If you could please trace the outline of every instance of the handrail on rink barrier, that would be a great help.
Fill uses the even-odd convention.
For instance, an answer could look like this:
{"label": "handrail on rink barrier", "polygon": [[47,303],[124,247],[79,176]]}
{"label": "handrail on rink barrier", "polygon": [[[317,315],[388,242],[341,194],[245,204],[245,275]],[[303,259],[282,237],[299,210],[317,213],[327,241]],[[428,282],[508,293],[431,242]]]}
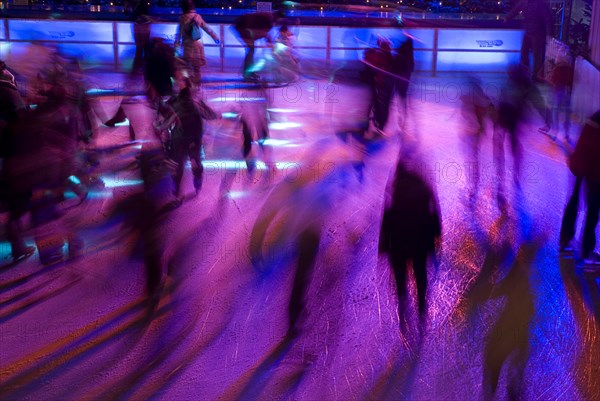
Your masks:
{"label": "handrail on rink barrier", "polygon": [[[515,29],[447,28],[432,27],[414,28],[379,27],[301,26],[292,27],[296,40],[296,51],[301,59],[316,68],[326,67],[349,66],[360,61],[362,50],[375,44],[378,36],[388,37],[397,44],[404,40],[408,33],[414,40],[416,70],[433,73],[462,71],[475,72],[503,72],[508,64],[518,62],[523,32]],[[78,58],[84,67],[94,67],[116,71],[124,71],[130,68],[135,49],[131,23],[116,21],[84,21],[3,19],[0,31],[0,57],[10,65],[22,62],[31,62],[31,45],[55,45],[61,52]],[[208,70],[237,71],[241,66],[245,50],[233,31],[230,24],[210,24],[219,35],[220,45],[216,45],[208,35],[203,36]],[[172,22],[158,22],[152,25],[152,36],[161,37],[170,43],[174,40],[177,24]],[[266,43],[258,42],[256,59],[270,51]]]}

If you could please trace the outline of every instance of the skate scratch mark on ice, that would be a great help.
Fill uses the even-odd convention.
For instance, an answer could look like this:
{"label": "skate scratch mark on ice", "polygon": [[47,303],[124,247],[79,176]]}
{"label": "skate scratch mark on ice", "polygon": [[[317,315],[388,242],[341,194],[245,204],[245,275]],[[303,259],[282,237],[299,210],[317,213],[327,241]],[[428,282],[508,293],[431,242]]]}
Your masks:
{"label": "skate scratch mark on ice", "polygon": [[[554,386],[550,386],[544,390],[537,398],[537,400],[541,400],[548,399],[543,396],[551,389],[556,390],[554,387]],[[556,399],[560,399],[558,396]]]}
{"label": "skate scratch mark on ice", "polygon": [[255,307],[255,305],[252,305],[251,309],[248,311],[247,316],[245,322],[247,325],[250,321],[250,318]]}
{"label": "skate scratch mark on ice", "polygon": [[[239,215],[243,217],[244,216],[242,212],[241,213],[241,209],[235,199],[232,199],[233,203],[239,214]],[[244,221],[243,224],[244,231],[248,238],[251,236],[250,231],[246,223],[246,221]]]}
{"label": "skate scratch mark on ice", "polygon": [[211,309],[209,308],[204,321],[200,330],[200,333],[198,334],[202,334],[204,331],[206,327],[208,320],[208,319],[210,315]]}
{"label": "skate scratch mark on ice", "polygon": [[350,221],[354,215],[362,211],[367,207],[363,206],[362,206],[353,213],[350,216],[347,220]]}
{"label": "skate scratch mark on ice", "polygon": [[339,399],[338,395],[337,394],[337,386],[336,379],[337,378],[333,377],[333,380],[334,394],[335,395],[334,399]]}
{"label": "skate scratch mark on ice", "polygon": [[209,274],[211,273],[213,269],[216,265],[217,264],[222,261],[223,258],[222,257],[218,259],[213,263],[213,264],[208,271],[208,275]]}
{"label": "skate scratch mark on ice", "polygon": [[379,324],[381,325],[382,323],[381,308],[380,297],[379,290],[376,290],[377,303],[378,309]]}
{"label": "skate scratch mark on ice", "polygon": [[410,349],[410,345],[407,338],[406,337],[401,331],[399,334],[399,335],[401,342],[406,348],[408,350]]}

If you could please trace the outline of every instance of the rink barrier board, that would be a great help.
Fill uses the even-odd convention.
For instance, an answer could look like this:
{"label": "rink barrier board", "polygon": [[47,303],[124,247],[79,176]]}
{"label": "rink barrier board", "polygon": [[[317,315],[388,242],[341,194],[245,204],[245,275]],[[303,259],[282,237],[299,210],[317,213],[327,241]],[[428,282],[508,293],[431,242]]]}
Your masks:
{"label": "rink barrier board", "polygon": [[[296,36],[296,51],[302,60],[329,65],[360,60],[363,49],[374,46],[379,36],[388,37],[396,46],[406,38],[404,32],[414,37],[416,70],[430,72],[434,75],[438,72],[500,72],[505,70],[508,64],[517,61],[523,35],[523,31],[513,29],[387,28],[316,26],[296,26],[291,28]],[[52,45],[64,52],[80,59],[84,67],[100,67],[119,71],[128,69],[131,65],[134,53],[132,23],[113,21],[76,21],[3,19],[0,31],[0,57],[10,63],[12,58],[24,53],[24,47],[33,44]],[[211,24],[211,28],[218,34],[221,44],[217,46],[207,34],[203,36],[208,64],[222,71],[239,68],[244,56],[244,46],[239,42],[230,24]],[[174,41],[177,23],[154,23],[150,34],[163,38],[170,43]],[[258,42],[256,57],[268,56],[268,47],[265,40]]]}
{"label": "rink barrier board", "polygon": [[571,96],[572,101],[571,108],[578,121],[583,122],[587,120],[591,115],[600,109],[600,69],[584,58],[578,57],[575,62],[573,85]]}

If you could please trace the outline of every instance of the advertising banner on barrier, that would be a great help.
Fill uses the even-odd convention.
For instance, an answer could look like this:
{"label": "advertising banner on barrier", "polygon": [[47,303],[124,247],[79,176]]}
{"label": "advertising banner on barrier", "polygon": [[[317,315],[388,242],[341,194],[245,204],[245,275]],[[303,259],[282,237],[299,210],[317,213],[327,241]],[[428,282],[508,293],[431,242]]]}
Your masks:
{"label": "advertising banner on barrier", "polygon": [[471,29],[467,30],[457,29],[440,29],[438,39],[438,49],[468,50],[485,51],[516,51],[520,50],[523,36],[523,31],[517,30],[479,30]]}
{"label": "advertising banner on barrier", "polygon": [[113,22],[68,21],[48,21],[40,20],[36,21],[28,20],[9,20],[9,31],[11,40],[42,41],[89,42],[113,42]]}

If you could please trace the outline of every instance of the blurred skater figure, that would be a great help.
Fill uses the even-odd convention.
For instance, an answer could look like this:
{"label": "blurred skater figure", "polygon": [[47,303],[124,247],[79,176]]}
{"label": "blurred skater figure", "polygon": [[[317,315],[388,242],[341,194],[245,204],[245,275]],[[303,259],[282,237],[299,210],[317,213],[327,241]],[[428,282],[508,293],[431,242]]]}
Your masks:
{"label": "blurred skater figure", "polygon": [[64,190],[70,186],[70,178],[76,173],[76,158],[77,144],[81,131],[77,107],[68,100],[66,90],[60,86],[55,85],[45,92],[47,100],[39,104],[34,111],[29,112],[16,124],[11,146],[11,156],[5,160],[5,167],[10,179],[10,188],[24,203],[27,199],[27,211],[31,211],[31,220],[35,230],[35,240],[42,264],[47,265],[63,260],[63,244],[68,241],[70,257],[77,257],[82,249],[82,241],[75,229],[57,220],[61,216],[57,206],[64,198]]}
{"label": "blurred skater figure", "polygon": [[16,81],[13,75],[9,70],[5,62],[0,60],[0,139],[4,131],[12,123],[16,122],[17,118],[27,107],[17,87]]}
{"label": "blurred skater figure", "polygon": [[32,160],[36,159],[38,170],[36,174],[38,182],[34,189],[34,198],[32,204],[32,223],[37,226],[36,242],[42,264],[50,264],[62,260],[64,256],[62,250],[64,243],[68,244],[69,259],[79,257],[83,248],[83,239],[78,235],[75,227],[63,219],[59,220],[60,214],[57,206],[64,200],[65,189],[71,189],[81,197],[87,196],[87,190],[79,187],[75,176],[80,170],[77,155],[80,141],[84,136],[84,127],[81,121],[82,117],[77,104],[73,102],[65,88],[56,82],[46,93],[47,100],[39,104],[32,114],[30,129],[37,134],[37,139],[41,144],[36,153],[31,154]]}
{"label": "blurred skater figure", "polygon": [[512,151],[514,171],[513,178],[516,185],[520,189],[520,178],[522,163],[522,148],[519,136],[520,125],[526,120],[528,108],[533,108],[544,118],[547,112],[544,100],[539,90],[527,75],[527,70],[522,65],[514,65],[509,67],[507,80],[501,91],[498,109],[498,115],[494,127],[494,157],[496,164],[498,184],[498,197],[502,207],[504,200],[505,158],[504,149],[507,136]]}
{"label": "blurred skater figure", "polygon": [[372,119],[376,136],[382,136],[389,117],[389,110],[394,88],[394,78],[391,72],[394,64],[394,58],[392,54],[392,43],[386,38],[380,36],[377,40],[377,47],[365,50],[365,61],[367,68],[365,72],[367,83],[371,86],[372,96]]}
{"label": "blurred skater figure", "polygon": [[295,36],[293,34],[289,29],[287,25],[282,25],[279,31],[279,34],[274,45],[272,54],[274,62],[273,73],[275,83],[292,82],[298,79],[300,71],[300,66],[297,54],[294,49]]}
{"label": "blurred skater figure", "polygon": [[13,74],[10,72],[8,67],[5,62],[0,60],[0,81],[3,85],[7,85],[11,87],[12,88],[17,88],[17,83]]}
{"label": "blurred skater figure", "polygon": [[242,72],[244,79],[251,80],[258,79],[257,68],[254,62],[254,57],[256,42],[261,39],[265,39],[270,46],[273,41],[269,34],[271,30],[277,22],[285,16],[284,11],[277,11],[275,12],[260,12],[244,14],[238,17],[233,24],[233,28],[236,32],[240,40],[246,48],[246,54],[243,63]]}
{"label": "blurred skater figure", "polygon": [[399,109],[399,127],[401,131],[405,131],[406,126],[408,103],[408,92],[411,76],[414,71],[414,43],[412,37],[406,34],[405,33],[406,38],[399,46],[396,50],[393,65],[393,71],[396,76],[394,87],[395,91],[398,93]]}
{"label": "blurred skater figure", "polygon": [[27,246],[23,238],[21,220],[29,210],[32,192],[30,187],[20,185],[23,177],[18,173],[19,164],[27,153],[31,145],[30,141],[32,137],[20,129],[20,122],[27,120],[28,109],[17,88],[14,78],[3,61],[0,61],[0,157],[2,161],[0,175],[0,201],[6,204],[9,216],[6,225],[6,233],[11,246],[11,252],[12,258],[15,263],[27,258],[35,253],[35,247]]}
{"label": "blurred skater figure", "polygon": [[202,187],[203,173],[203,167],[200,155],[204,130],[204,120],[217,119],[217,114],[201,100],[195,100],[192,93],[193,84],[190,79],[186,77],[184,88],[175,96],[162,106],[159,112],[165,116],[163,121],[156,127],[160,132],[169,129],[170,135],[167,150],[167,156],[178,165],[173,176],[174,182],[174,195],[179,197],[181,182],[187,157],[191,160],[194,187],[197,195]]}
{"label": "blurred skater figure", "polygon": [[[304,327],[309,313],[307,309],[309,288],[314,277],[323,226],[323,222],[332,211],[339,199],[345,199],[344,190],[353,157],[346,146],[338,142],[327,139],[318,142],[307,151],[307,156],[300,167],[302,171],[309,171],[315,174],[300,174],[296,179],[283,181],[274,188],[258,216],[251,233],[249,251],[253,265],[261,274],[268,275],[272,270],[288,263],[292,265],[295,270],[288,308],[288,338],[292,339],[299,335]],[[335,164],[335,173],[322,167]]]}
{"label": "blurred skater figure", "polygon": [[[136,6],[132,16],[133,24],[133,35],[135,43],[135,53],[131,73],[127,81],[127,88],[136,82],[136,78],[139,74],[143,74],[145,67],[151,48],[151,41],[150,37],[152,24],[154,20],[149,14],[149,10],[147,0],[142,0]],[[109,127],[114,127],[115,125],[126,121],[126,115],[122,105],[125,99],[122,99],[114,116],[107,120],[104,124]],[[130,133],[131,139],[135,139],[135,134],[130,125]]]}
{"label": "blurred skater figure", "polygon": [[59,89],[64,95],[64,101],[69,104],[69,109],[72,113],[71,118],[77,120],[77,124],[82,126],[81,130],[78,135],[84,142],[89,142],[93,133],[92,121],[96,119],[92,100],[87,92],[89,88],[80,65],[79,60],[71,56],[61,54],[58,49],[55,49],[51,56],[51,63],[45,65],[43,70],[38,73],[35,79],[36,88],[36,92],[34,96],[30,101],[36,104],[43,104],[48,105],[54,100],[52,91]]}
{"label": "blurred skater figure", "polygon": [[552,87],[552,107],[548,109],[549,114],[547,121],[547,125],[540,130],[550,136],[552,140],[556,140],[560,129],[560,123],[562,118],[564,139],[568,142],[571,140],[569,134],[571,114],[570,104],[571,100],[571,91],[573,79],[573,68],[571,59],[569,55],[562,55],[557,61],[552,70],[550,79],[550,83]]}
{"label": "blurred skater figure", "polygon": [[400,159],[398,163],[392,185],[388,189],[391,193],[390,203],[385,206],[381,228],[379,243],[379,252],[387,254],[395,277],[398,299],[398,309],[401,316],[407,288],[406,283],[408,264],[411,263],[415,278],[418,296],[418,310],[420,318],[424,318],[427,310],[426,294],[428,282],[427,275],[427,265],[428,257],[433,254],[439,246],[441,238],[441,220],[437,198],[434,191],[426,181],[416,173],[407,167],[404,160]]}
{"label": "blurred skater figure", "polygon": [[576,176],[574,186],[564,211],[561,226],[559,245],[559,252],[565,255],[573,253],[574,249],[571,242],[575,236],[575,226],[580,203],[580,194],[583,182],[583,178],[580,176]]}
{"label": "blurred skater figure", "polygon": [[470,167],[468,172],[467,179],[471,181],[470,196],[472,200],[477,194],[479,189],[480,171],[480,159],[479,154],[481,141],[486,132],[487,124],[495,116],[495,109],[492,101],[485,93],[481,85],[480,78],[471,76],[467,79],[469,91],[461,96],[461,113],[464,120],[467,152],[467,162]]}
{"label": "blurred skater figure", "polygon": [[599,219],[600,205],[600,109],[586,122],[574,151],[569,160],[570,169],[576,177],[576,185],[565,210],[562,222],[560,238],[560,248],[562,252],[568,249],[575,234],[575,227],[579,205],[579,193],[582,182],[585,183],[587,208],[583,236],[581,246],[581,253],[580,264],[591,266],[600,266],[600,255],[595,251],[596,243],[596,228]]}
{"label": "blurred skater figure", "polygon": [[535,314],[534,301],[534,293],[531,281],[532,269],[536,255],[540,248],[540,243],[529,240],[520,246],[515,261],[506,277],[494,286],[490,286],[488,294],[478,294],[491,300],[499,298],[505,299],[501,313],[488,334],[483,352],[484,363],[483,370],[483,390],[484,400],[493,400],[496,394],[501,372],[506,371],[507,399],[512,400],[526,399],[524,374],[530,355],[531,324]]}
{"label": "blurred skater figure", "polygon": [[244,92],[247,97],[240,100],[239,105],[239,122],[241,126],[243,142],[242,149],[242,154],[246,162],[248,174],[253,175],[256,165],[256,149],[253,153],[253,144],[257,143],[264,156],[265,154],[265,142],[269,137],[269,128],[270,116],[268,110],[270,101],[266,86],[260,82],[256,87],[249,89]]}
{"label": "blurred skater figure", "polygon": [[279,30],[279,32],[276,41],[278,43],[280,43],[287,47],[293,52],[295,44],[296,39],[295,36],[289,28],[288,25],[282,25]]}
{"label": "blurred skater figure", "polygon": [[[374,109],[382,104],[376,105],[375,66],[370,62],[377,62],[377,48],[366,50],[362,68],[358,75],[341,78],[343,83],[345,79],[352,92],[350,96],[344,97],[338,104],[329,103],[332,120],[330,124],[333,128],[333,132],[340,140],[352,146],[360,157],[355,158],[354,167],[360,181],[362,182],[367,158],[382,148],[385,142],[383,132],[373,126]],[[340,82],[333,79],[332,83]],[[355,99],[362,99],[358,103]]]}
{"label": "blurred skater figure", "polygon": [[139,2],[134,11],[133,16],[133,33],[135,44],[135,52],[132,70],[134,74],[143,73],[144,64],[147,58],[150,45],[150,41],[151,27],[154,20],[150,15],[148,0],[144,0]]}
{"label": "blurred skater figure", "polygon": [[183,58],[190,72],[189,74],[193,84],[199,86],[201,79],[201,68],[206,64],[206,60],[203,42],[201,38],[203,30],[213,39],[216,44],[220,44],[218,36],[206,23],[200,15],[196,13],[194,0],[182,0],[181,4],[183,15],[180,17],[175,39],[175,50],[177,51],[181,46],[183,49]]}
{"label": "blurred skater figure", "polygon": [[116,223],[120,224],[120,234],[114,239],[116,243],[126,247],[129,258],[143,261],[146,275],[146,290],[148,298],[149,316],[157,308],[168,272],[167,267],[165,227],[169,213],[180,205],[180,201],[174,197],[173,192],[174,186],[172,176],[172,170],[168,162],[163,148],[158,141],[148,141],[143,144],[139,157],[140,173],[143,184],[137,191],[115,201],[108,210],[107,219],[100,224],[110,226]]}
{"label": "blurred skater figure", "polygon": [[173,48],[169,45],[161,38],[152,38],[149,54],[145,64],[144,73],[144,78],[146,83],[148,100],[156,109],[163,100],[163,98],[173,95],[173,82],[176,76],[176,63]]}
{"label": "blurred skater figure", "polygon": [[[523,38],[521,49],[521,64],[528,69],[531,79],[535,82],[542,80],[547,38],[552,37],[552,12],[545,0],[520,0],[506,16],[505,21],[511,20],[521,13],[523,14],[525,32]],[[530,56],[531,52],[533,59],[533,66],[531,69]]]}
{"label": "blurred skater figure", "polygon": [[159,148],[149,146],[142,149],[140,160],[140,170],[144,185],[144,190],[139,199],[137,221],[143,252],[143,258],[147,276],[147,292],[149,299],[150,310],[154,310],[157,306],[163,289],[167,273],[165,258],[165,249],[162,226],[163,228],[164,212],[174,209],[180,202],[170,195],[173,185],[169,181],[169,169],[166,164],[163,151]]}

